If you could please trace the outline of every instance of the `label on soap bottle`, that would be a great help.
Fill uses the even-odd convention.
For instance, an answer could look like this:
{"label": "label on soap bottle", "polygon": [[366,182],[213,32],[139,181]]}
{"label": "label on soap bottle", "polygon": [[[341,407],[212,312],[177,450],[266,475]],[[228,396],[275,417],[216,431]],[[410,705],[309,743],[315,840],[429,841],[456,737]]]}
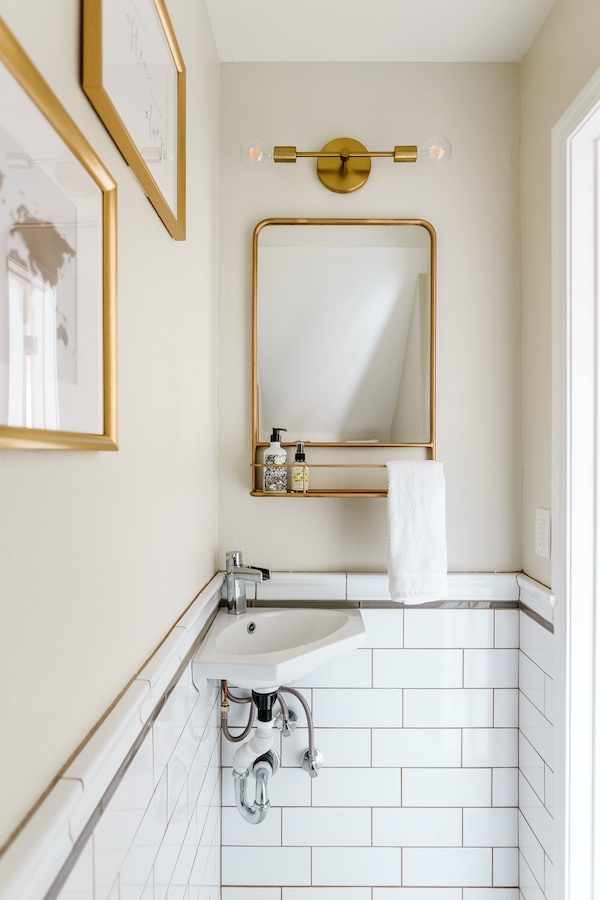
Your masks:
{"label": "label on soap bottle", "polygon": [[308,490],[308,466],[297,466],[292,469],[292,481],[291,490],[295,492],[304,492]]}

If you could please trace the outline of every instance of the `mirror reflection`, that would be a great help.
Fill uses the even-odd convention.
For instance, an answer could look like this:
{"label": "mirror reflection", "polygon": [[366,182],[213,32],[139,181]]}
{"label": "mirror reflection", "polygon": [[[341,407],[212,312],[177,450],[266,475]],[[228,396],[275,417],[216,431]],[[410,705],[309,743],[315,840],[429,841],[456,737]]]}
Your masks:
{"label": "mirror reflection", "polygon": [[254,234],[254,341],[255,441],[267,443],[273,427],[287,428],[286,439],[331,444],[427,444],[433,440],[434,245],[436,236],[430,224],[420,220],[272,220],[259,223]]}

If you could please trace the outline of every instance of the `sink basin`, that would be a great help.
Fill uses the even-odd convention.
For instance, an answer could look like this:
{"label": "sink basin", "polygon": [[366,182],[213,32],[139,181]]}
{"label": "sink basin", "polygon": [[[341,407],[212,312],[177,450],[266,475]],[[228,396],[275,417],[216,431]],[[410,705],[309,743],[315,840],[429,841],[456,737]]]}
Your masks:
{"label": "sink basin", "polygon": [[252,609],[235,617],[223,607],[218,613],[193,661],[195,678],[225,679],[232,685],[255,690],[270,691],[304,676],[321,663],[362,645],[365,637],[364,624],[359,610],[312,609],[285,608],[271,609]]}

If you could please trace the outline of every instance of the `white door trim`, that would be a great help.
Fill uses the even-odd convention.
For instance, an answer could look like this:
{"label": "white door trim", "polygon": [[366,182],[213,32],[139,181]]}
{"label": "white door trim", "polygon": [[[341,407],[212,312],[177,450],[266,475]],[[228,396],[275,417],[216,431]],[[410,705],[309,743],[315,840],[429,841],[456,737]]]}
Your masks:
{"label": "white door trim", "polygon": [[553,532],[552,589],[557,598],[555,625],[557,727],[555,836],[556,900],[589,900],[600,897],[598,815],[600,810],[598,788],[598,704],[600,694],[597,667],[598,630],[596,561],[600,559],[598,551],[598,332],[597,328],[598,272],[598,141],[600,137],[600,70],[589,82],[552,131],[552,412],[553,416],[552,483]]}

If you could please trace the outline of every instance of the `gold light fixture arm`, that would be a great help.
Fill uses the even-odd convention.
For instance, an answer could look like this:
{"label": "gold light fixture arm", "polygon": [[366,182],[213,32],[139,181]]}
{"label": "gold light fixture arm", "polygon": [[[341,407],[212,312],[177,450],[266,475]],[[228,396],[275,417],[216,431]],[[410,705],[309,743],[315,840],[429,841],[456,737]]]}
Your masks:
{"label": "gold light fixture arm", "polygon": [[414,145],[395,146],[392,151],[369,151],[359,142],[350,138],[339,138],[329,142],[319,151],[298,151],[294,146],[275,146],[272,157],[276,163],[295,163],[298,158],[317,158],[317,173],[320,180],[329,190],[340,193],[347,193],[358,189],[365,183],[370,173],[371,165],[370,158],[392,158],[394,162],[416,162],[418,157],[418,148]]}

